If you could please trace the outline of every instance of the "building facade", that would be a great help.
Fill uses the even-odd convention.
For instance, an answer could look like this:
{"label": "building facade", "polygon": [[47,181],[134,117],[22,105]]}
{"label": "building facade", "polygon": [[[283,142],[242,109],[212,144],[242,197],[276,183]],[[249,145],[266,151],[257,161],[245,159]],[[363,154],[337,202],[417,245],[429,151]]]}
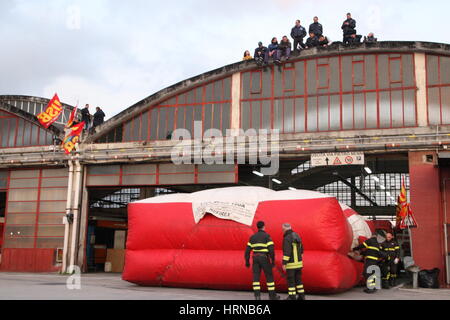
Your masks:
{"label": "building facade", "polygon": [[[381,42],[377,44],[346,47],[336,44],[329,47],[308,50],[279,66],[257,68],[253,62],[239,62],[192,78],[165,89],[126,109],[84,137],[76,153],[66,157],[58,144],[64,135],[63,126],[71,110],[69,105],[60,121],[47,130],[39,126],[35,117],[49,101],[41,98],[0,95],[0,130],[2,146],[0,150],[0,193],[3,205],[2,214],[3,233],[0,271],[67,271],[70,265],[79,265],[83,271],[94,271],[104,264],[108,249],[114,249],[115,230],[126,230],[126,205],[131,201],[170,192],[190,192],[212,187],[238,185],[259,185],[279,190],[293,188],[317,190],[335,195],[340,200],[365,216],[391,218],[395,215],[395,199],[399,192],[402,180],[406,182],[413,211],[419,226],[412,231],[413,256],[417,264],[424,269],[441,268],[442,283],[448,282],[450,218],[447,214],[447,193],[450,174],[447,149],[450,143],[450,45],[414,42]],[[253,171],[262,169],[259,163],[240,163],[236,157],[234,163],[209,165],[202,163],[175,165],[172,161],[174,147],[180,142],[171,139],[176,129],[183,129],[193,138],[184,143],[200,144],[200,150],[205,150],[213,142],[204,132],[213,132],[223,140],[247,132],[247,138],[231,140],[235,150],[246,149],[250,144],[251,129],[279,130],[279,172],[274,176],[265,177],[255,176]],[[365,156],[365,166],[343,166],[311,167],[311,153],[349,152],[362,152]],[[282,184],[272,184],[272,178],[276,178]],[[223,151],[217,158],[225,158]]]}

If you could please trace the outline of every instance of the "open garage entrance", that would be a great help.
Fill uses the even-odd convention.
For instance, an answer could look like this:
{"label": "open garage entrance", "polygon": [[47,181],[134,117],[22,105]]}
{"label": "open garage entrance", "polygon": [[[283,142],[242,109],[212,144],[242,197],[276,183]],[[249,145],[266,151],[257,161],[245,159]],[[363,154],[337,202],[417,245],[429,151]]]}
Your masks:
{"label": "open garage entrance", "polygon": [[[261,171],[260,167],[252,165],[238,165],[238,176],[232,167],[221,169],[216,166],[206,166],[196,169],[185,166],[163,165],[131,165],[97,166],[88,168],[88,219],[86,235],[86,251],[85,264],[88,272],[122,272],[128,227],[127,210],[128,203],[138,200],[171,193],[189,193],[214,188],[234,186],[260,186],[275,190],[300,189],[313,190],[334,196],[342,203],[352,207],[355,211],[373,221],[377,227],[385,228],[395,221],[397,197],[400,193],[402,183],[404,179],[409,198],[409,184],[408,153],[400,154],[367,155],[365,165],[317,167],[311,167],[310,157],[281,160],[279,173],[275,176],[263,176],[255,174]],[[216,179],[213,183],[196,183],[184,184],[192,173],[192,182],[195,182],[195,171],[199,172],[212,173],[210,182],[218,176],[222,178],[223,183]],[[157,182],[154,175],[158,176],[159,183],[165,179],[162,174],[170,171],[171,184],[153,186],[137,185],[146,179],[151,183]],[[409,254],[409,239],[404,237],[403,255]],[[136,184],[125,184],[133,181],[135,178]],[[114,182],[118,186],[111,186]]]}

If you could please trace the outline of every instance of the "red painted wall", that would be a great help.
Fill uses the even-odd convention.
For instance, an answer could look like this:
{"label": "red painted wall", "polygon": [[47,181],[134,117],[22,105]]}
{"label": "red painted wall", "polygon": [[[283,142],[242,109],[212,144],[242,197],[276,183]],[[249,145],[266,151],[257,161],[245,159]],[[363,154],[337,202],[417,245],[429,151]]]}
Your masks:
{"label": "red painted wall", "polygon": [[56,254],[54,249],[14,249],[6,248],[2,250],[2,259],[0,267],[0,271],[17,272],[56,272],[61,269],[55,265]]}
{"label": "red painted wall", "polygon": [[1,250],[3,243],[3,238],[4,224],[2,223],[0,223],[0,250]]}
{"label": "red painted wall", "polygon": [[[443,240],[444,236],[443,231],[443,224],[442,203],[440,185],[440,174],[439,169],[436,164],[437,155],[433,152],[409,152],[409,159],[411,207],[418,224],[418,228],[412,231],[413,258],[418,266],[423,269],[428,269],[439,268],[441,271],[440,276],[441,280],[441,284],[444,284],[445,265]],[[426,162],[425,155],[434,155],[433,162]]]}

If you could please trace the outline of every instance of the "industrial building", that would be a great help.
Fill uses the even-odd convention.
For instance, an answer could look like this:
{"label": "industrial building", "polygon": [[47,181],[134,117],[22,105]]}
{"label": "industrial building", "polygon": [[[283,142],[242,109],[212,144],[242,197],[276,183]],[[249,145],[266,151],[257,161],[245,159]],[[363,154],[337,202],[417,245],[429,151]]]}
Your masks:
{"label": "industrial building", "polygon": [[[19,96],[0,96],[0,221],[1,271],[66,272],[71,265],[78,265],[83,272],[104,271],[106,261],[112,262],[113,271],[120,271],[125,246],[127,225],[127,204],[132,201],[167,193],[181,193],[232,185],[264,186],[279,190],[290,188],[315,190],[330,194],[370,219],[394,219],[396,198],[404,178],[412,210],[419,226],[412,231],[413,258],[422,269],[440,268],[442,284],[450,284],[449,247],[450,217],[447,212],[450,183],[450,45],[419,42],[380,42],[345,47],[340,44],[307,50],[278,66],[258,67],[251,61],[235,63],[181,82],[154,94],[133,105],[84,136],[76,151],[67,157],[60,146],[64,133],[64,126],[73,107],[66,105],[63,116],[47,130],[41,127],[36,118],[50,100],[42,98]],[[226,138],[228,129],[279,129],[279,172],[273,176],[257,175],[263,165],[257,163],[209,164],[201,163],[176,165],[170,159],[177,142],[170,138],[174,130],[184,128],[196,138],[195,122],[201,122],[201,130],[216,129]],[[313,166],[310,155],[351,152],[364,154],[364,165],[339,165]],[[251,138],[233,141],[235,150],[249,146]],[[209,147],[211,139],[200,135],[201,148]]]}

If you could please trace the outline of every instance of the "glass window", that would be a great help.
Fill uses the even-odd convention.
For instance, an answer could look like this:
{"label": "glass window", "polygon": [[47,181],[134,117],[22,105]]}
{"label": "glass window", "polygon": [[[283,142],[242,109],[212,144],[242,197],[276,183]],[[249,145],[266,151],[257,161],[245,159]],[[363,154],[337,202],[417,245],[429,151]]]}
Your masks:
{"label": "glass window", "polygon": [[317,98],[315,97],[311,97],[307,99],[309,100],[308,101],[307,118],[308,132],[312,132],[317,131],[317,116],[318,118],[317,109]]}
{"label": "glass window", "polygon": [[158,132],[158,140],[165,140],[167,136],[167,125],[166,127],[167,119],[167,108],[161,107],[163,108],[158,108],[159,110]]}
{"label": "glass window", "polygon": [[141,115],[140,115],[133,119],[132,124],[132,141],[140,141],[141,123]]}
{"label": "glass window", "polygon": [[157,139],[158,121],[158,110],[157,108],[153,108],[151,111],[150,126],[150,138],[151,140],[155,140]]}
{"label": "glass window", "polygon": [[219,130],[221,129],[222,125],[221,120],[222,122],[222,104],[214,104],[213,107],[213,120],[212,127]]}
{"label": "glass window", "polygon": [[214,105],[210,105],[210,104],[204,106],[204,129],[205,131],[212,128],[212,124],[213,110],[212,110]]}
{"label": "glass window", "polygon": [[223,95],[224,101],[228,101],[231,100],[231,79],[230,77],[223,79]]}
{"label": "glass window", "polygon": [[131,130],[131,121],[124,123],[124,141],[129,142],[127,141],[132,141]]}
{"label": "glass window", "polygon": [[329,97],[327,96],[320,96],[319,98],[318,96],[319,106],[318,110],[319,112],[318,118],[319,124],[319,130],[322,131],[327,131],[329,127]]}
{"label": "glass window", "polygon": [[271,101],[264,100],[266,101],[262,101],[262,121],[260,130],[261,129],[272,129],[271,112],[272,108],[271,105]]}
{"label": "glass window", "polygon": [[142,114],[141,121],[141,140],[143,141],[147,141],[149,137],[148,138],[149,124],[148,118],[149,116],[149,112],[145,112]]}
{"label": "glass window", "polygon": [[226,129],[230,129],[231,127],[231,107],[230,103],[226,103],[222,104],[222,129],[224,136],[226,133]]}
{"label": "glass window", "polygon": [[296,132],[300,133],[305,132],[305,115],[304,104],[304,100],[303,98],[299,98],[295,100],[295,132]]}
{"label": "glass window", "polygon": [[251,111],[252,109],[251,115],[252,119],[251,120],[251,125],[250,127],[256,130],[258,130],[260,129],[260,125],[261,107],[261,102],[257,101],[251,103]]}
{"label": "glass window", "polygon": [[222,80],[220,80],[215,82],[214,83],[214,102],[218,102],[223,101],[223,84]]}

